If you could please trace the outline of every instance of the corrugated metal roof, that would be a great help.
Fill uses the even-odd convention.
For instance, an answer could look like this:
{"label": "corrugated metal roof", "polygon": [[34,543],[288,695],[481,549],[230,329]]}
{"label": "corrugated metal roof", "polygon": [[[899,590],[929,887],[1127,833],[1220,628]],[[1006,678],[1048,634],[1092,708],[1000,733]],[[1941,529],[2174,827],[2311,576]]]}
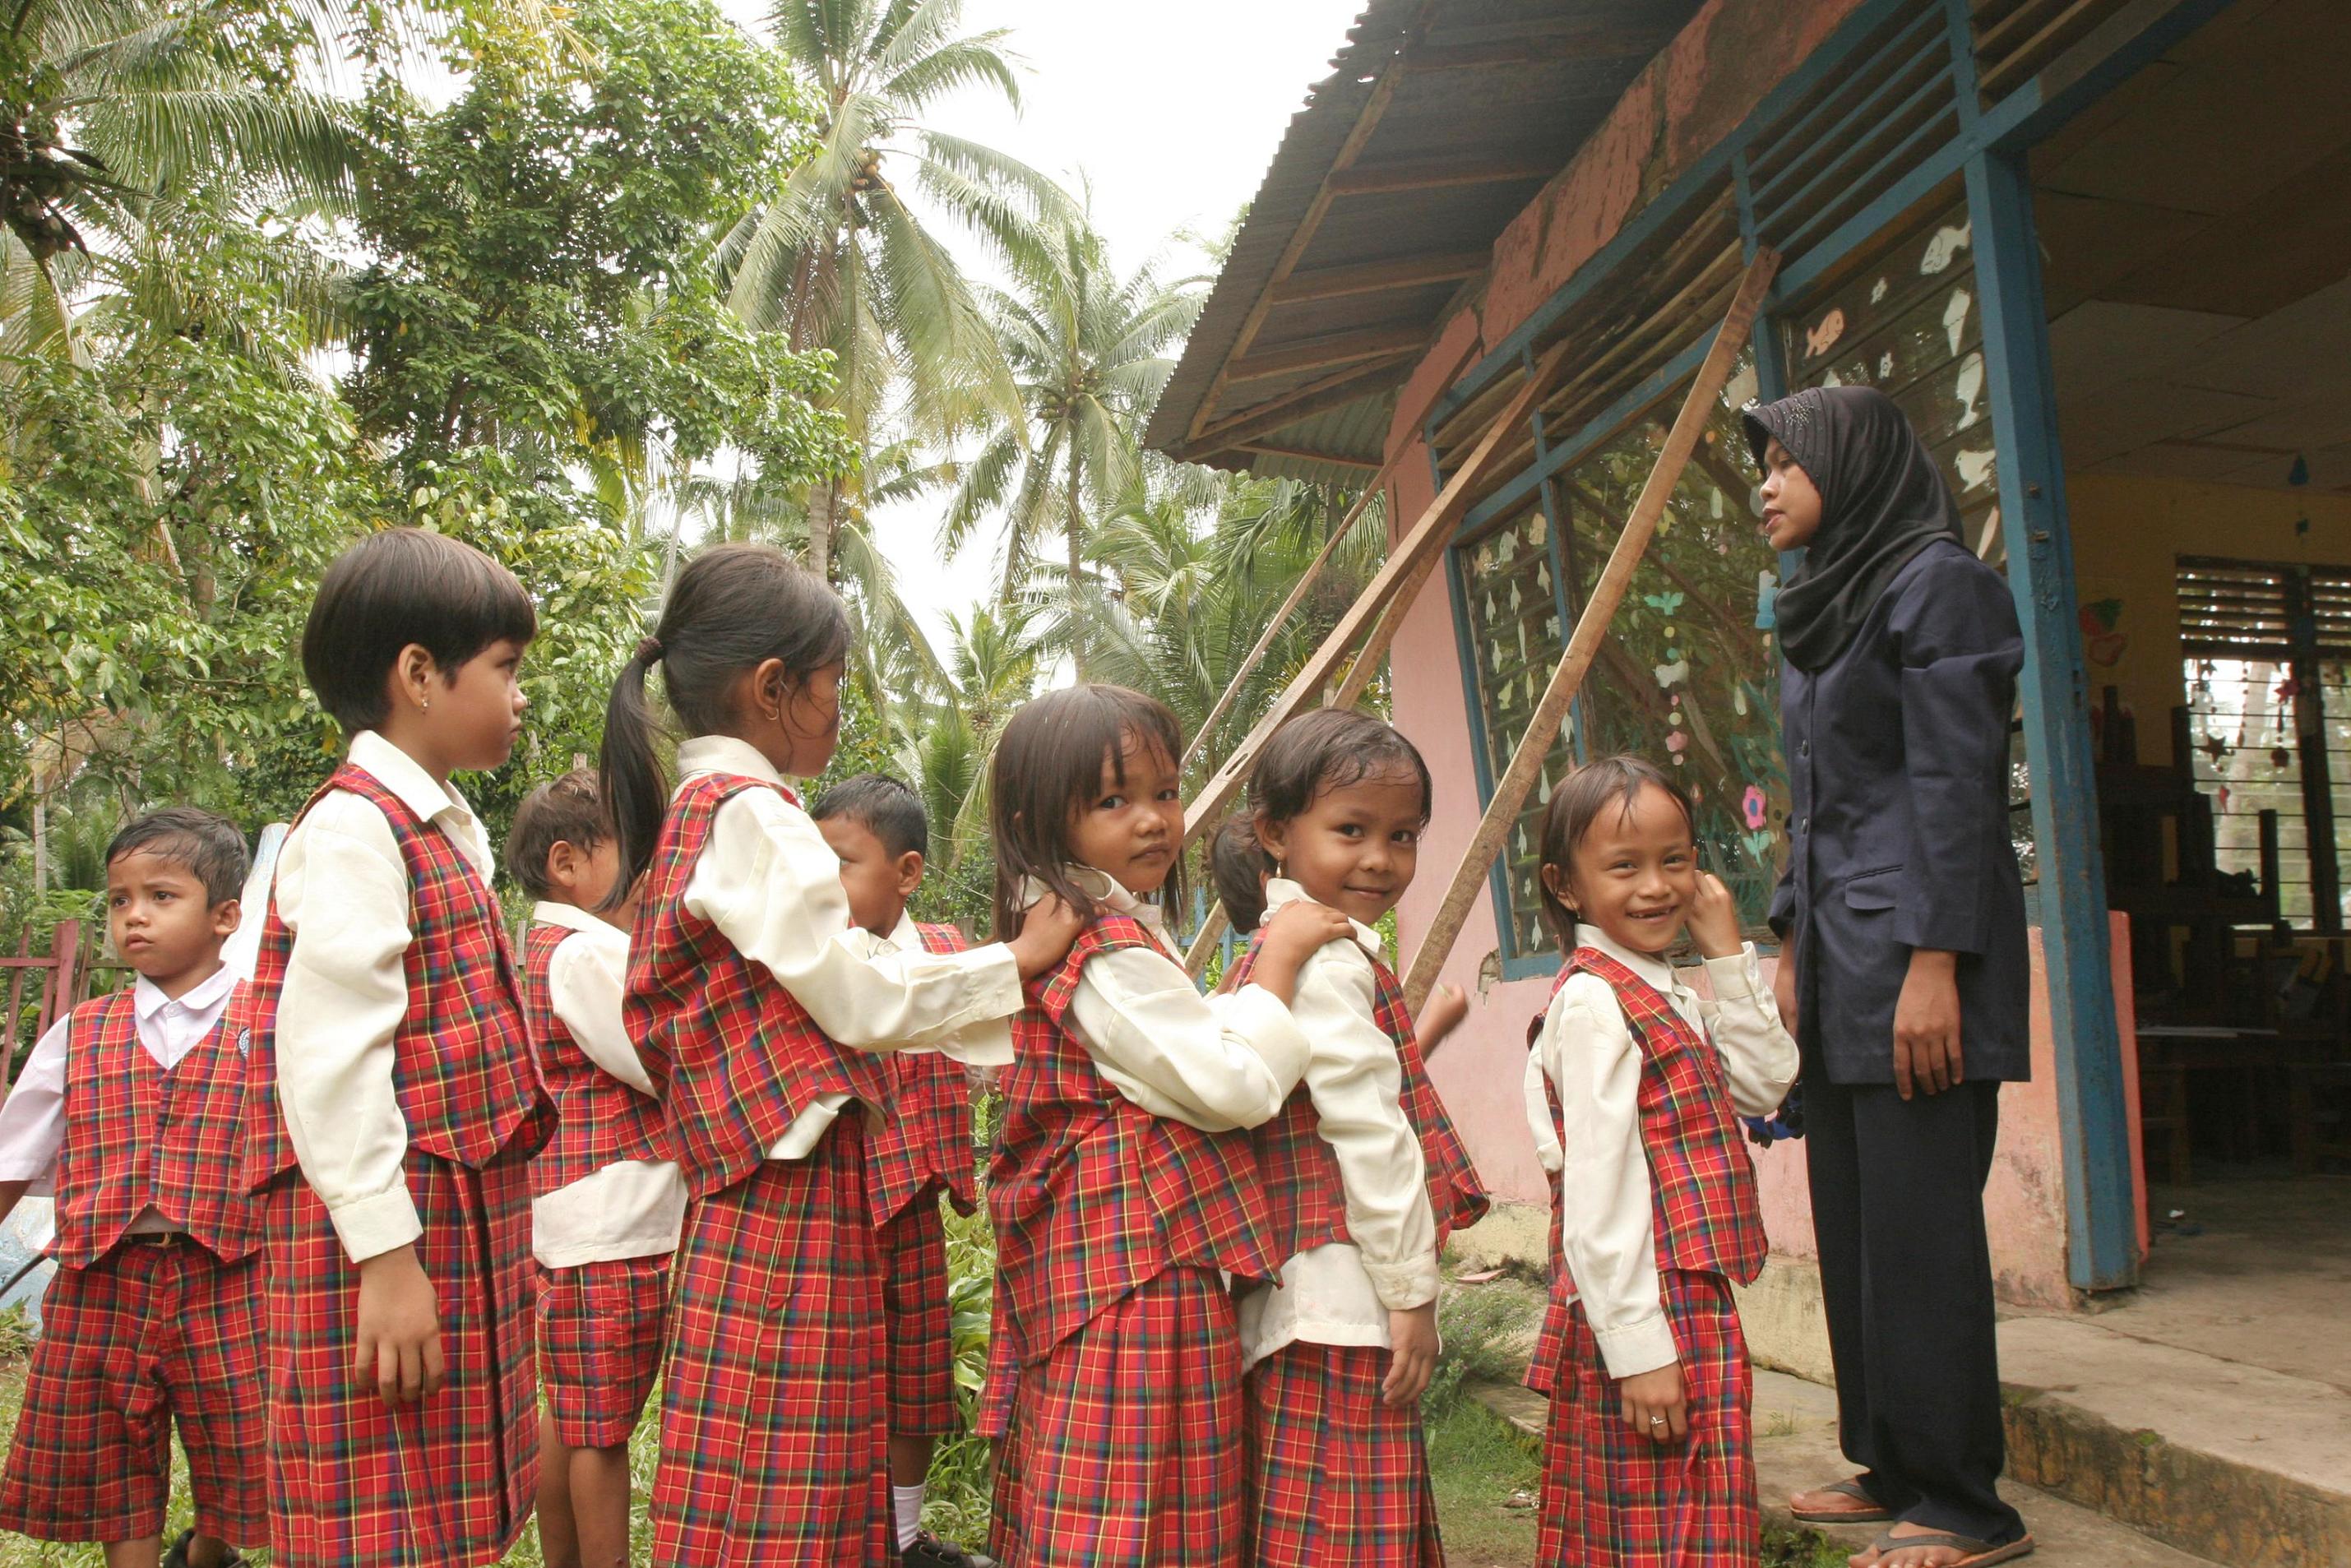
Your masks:
{"label": "corrugated metal roof", "polygon": [[1698,0],[1372,0],[1353,25],[1328,76],[1291,120],[1146,434],[1149,444],[1174,456],[1269,471],[1301,472],[1299,451],[1377,464],[1395,391],[1499,234],[1597,125],[1646,60],[1689,18]]}

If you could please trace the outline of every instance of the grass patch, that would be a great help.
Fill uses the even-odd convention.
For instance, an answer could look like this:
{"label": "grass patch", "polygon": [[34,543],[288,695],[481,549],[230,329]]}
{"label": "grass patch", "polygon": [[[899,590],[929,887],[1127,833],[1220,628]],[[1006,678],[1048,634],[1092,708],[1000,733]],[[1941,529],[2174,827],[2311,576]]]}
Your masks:
{"label": "grass patch", "polygon": [[1537,1514],[1531,1503],[1540,1487],[1540,1462],[1520,1433],[1473,1398],[1458,1400],[1428,1423],[1426,1436],[1432,1483],[1448,1562],[1458,1568],[1516,1568],[1533,1560]]}

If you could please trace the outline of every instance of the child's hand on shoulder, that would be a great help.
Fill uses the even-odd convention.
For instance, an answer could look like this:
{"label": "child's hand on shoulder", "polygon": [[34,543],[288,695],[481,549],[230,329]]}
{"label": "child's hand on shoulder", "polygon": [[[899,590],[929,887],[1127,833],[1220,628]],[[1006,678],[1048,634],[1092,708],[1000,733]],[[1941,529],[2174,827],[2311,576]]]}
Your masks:
{"label": "child's hand on shoulder", "polygon": [[1461,987],[1448,983],[1436,987],[1429,996],[1416,1025],[1416,1036],[1425,1059],[1433,1058],[1443,1040],[1466,1019],[1468,1007],[1466,994]]}
{"label": "child's hand on shoulder", "polygon": [[1736,904],[1726,884],[1713,873],[1701,872],[1687,918],[1687,930],[1705,958],[1734,957],[1744,949]]}
{"label": "child's hand on shoulder", "polygon": [[1353,924],[1344,915],[1325,905],[1301,899],[1286,904],[1265,922],[1264,932],[1250,982],[1266,989],[1287,1006],[1292,999],[1298,970],[1307,957],[1332,942],[1352,939]]}
{"label": "child's hand on shoulder", "polygon": [[1086,922],[1071,905],[1057,895],[1050,894],[1027,911],[1019,933],[1007,944],[1015,959],[1023,981],[1032,979],[1063,960]]}

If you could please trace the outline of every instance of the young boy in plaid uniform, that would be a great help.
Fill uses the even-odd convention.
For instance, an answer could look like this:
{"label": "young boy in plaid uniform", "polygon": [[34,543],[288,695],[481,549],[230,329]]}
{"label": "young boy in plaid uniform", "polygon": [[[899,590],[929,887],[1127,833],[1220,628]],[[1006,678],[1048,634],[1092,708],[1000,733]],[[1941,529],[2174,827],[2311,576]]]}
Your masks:
{"label": "young boy in plaid uniform", "polygon": [[556,1104],[557,1129],[531,1164],[540,1376],[549,1406],[540,1418],[539,1539],[549,1568],[625,1563],[630,1556],[630,1441],[658,1372],[669,1264],[680,1234],[686,1192],[674,1163],[653,1156],[662,1108],[623,1028],[622,1008],[633,899],[615,898],[620,856],[591,773],[581,769],[536,787],[517,808],[507,843],[507,865],[535,902],[524,948],[523,1000],[543,1079]]}
{"label": "young boy in plaid uniform", "polygon": [[[622,672],[606,713],[601,789],[613,815],[624,880],[646,874],[632,935],[624,1019],[664,1106],[660,1148],[678,1162],[693,1198],[676,1257],[663,1381],[660,1467],[651,1500],[654,1559],[667,1568],[796,1562],[885,1568],[898,1561],[888,1508],[881,1269],[867,1204],[863,1139],[868,1114],[883,1115],[893,1094],[884,1053],[935,1043],[987,1061],[1006,1059],[1020,978],[1057,958],[1074,924],[954,955],[879,950],[852,925],[838,862],[785,779],[821,773],[838,740],[849,620],[831,588],[770,547],[725,544],[699,553],[677,576],[657,627]],[[665,777],[644,685],[655,664],[684,731],[674,792]]]}
{"label": "young boy in plaid uniform", "polygon": [[302,640],[305,672],[320,702],[351,736],[348,758],[306,806],[283,842],[251,987],[246,1177],[266,1212],[270,1551],[277,1567],[487,1563],[503,1556],[527,1521],[536,1483],[538,1431],[528,1165],[550,1120],[530,1052],[516,969],[494,893],[492,849],[450,774],[503,765],[521,726],[517,664],[536,629],[532,604],[512,575],[480,552],[438,534],[401,528],[374,534],[342,555],[323,576]]}
{"label": "young boy in plaid uniform", "polygon": [[[935,1051],[908,1051],[889,1057],[895,1092],[890,1123],[865,1141],[869,1199],[883,1270],[883,1301],[887,1327],[889,1463],[895,1537],[904,1568],[968,1568],[977,1561],[963,1549],[922,1531],[920,1521],[935,1438],[953,1434],[958,1425],[942,1196],[967,1217],[977,1209],[969,1086],[963,1065]],[[840,862],[852,919],[881,946],[941,954],[963,951],[970,945],[955,926],[914,922],[906,907],[924,873],[928,843],[926,818],[919,796],[898,779],[867,773],[835,785],[815,801],[810,815]]]}
{"label": "young boy in plaid uniform", "polygon": [[174,807],[133,821],[107,849],[106,899],[112,946],[139,975],[131,988],[86,1002],[43,1034],[0,1115],[0,1219],[35,1186],[46,1183],[55,1197],[57,1265],[0,1494],[0,1527],[49,1542],[102,1542],[110,1568],[157,1563],[169,1490],[173,1423],[188,1457],[195,1518],[170,1549],[172,1568],[213,1568],[244,1560],[230,1545],[263,1540],[258,1224],[239,1178],[242,1064],[228,1012],[238,984],[221,950],[238,925],[247,850],[238,828],[209,811]]}
{"label": "young boy in plaid uniform", "polygon": [[[1758,1563],[1761,1546],[1751,1437],[1751,1376],[1730,1288],[1758,1274],[1766,1250],[1751,1167],[1735,1116],[1776,1110],[1797,1071],[1797,1057],[1723,883],[1698,871],[1689,801],[1667,774],[1641,759],[1618,756],[1586,765],[1560,785],[1547,809],[1540,849],[1546,915],[1569,954],[1535,1041],[1527,1092],[1529,1123],[1546,1168],[1567,1173],[1560,1206],[1560,1266],[1541,1337],[1552,1407],[1539,1521],[1538,1563],[1562,1565],[1606,1561],[1635,1568],[1695,1568]],[[1702,1003],[1666,961],[1686,929],[1705,957],[1713,1000]]]}

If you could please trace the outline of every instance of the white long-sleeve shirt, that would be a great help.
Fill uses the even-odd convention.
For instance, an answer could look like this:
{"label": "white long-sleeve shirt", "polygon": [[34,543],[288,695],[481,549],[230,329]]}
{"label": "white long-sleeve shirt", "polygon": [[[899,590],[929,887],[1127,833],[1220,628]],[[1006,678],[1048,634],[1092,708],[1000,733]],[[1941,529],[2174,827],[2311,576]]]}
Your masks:
{"label": "white long-sleeve shirt", "polygon": [[[69,1067],[69,1015],[57,1019],[39,1039],[0,1112],[0,1181],[26,1181],[31,1195],[48,1196],[56,1161],[66,1134],[66,1081]],[[158,1067],[168,1073],[216,1027],[241,976],[225,965],[174,999],[141,976],[131,987],[136,1037]],[[151,1205],[136,1217],[128,1228],[133,1233],[167,1232],[177,1228]]]}
{"label": "white long-sleeve shirt", "polygon": [[[533,1251],[538,1262],[549,1268],[572,1268],[590,1262],[668,1254],[677,1248],[687,1196],[678,1166],[672,1161],[624,1160],[610,1164],[533,1202]],[[653,1093],[651,1080],[623,1028],[622,1015],[629,944],[627,933],[572,904],[540,900],[534,907],[532,920],[569,929],[549,956],[548,979],[551,1009],[594,1066],[643,1093]]]}
{"label": "white long-sleeve shirt", "polygon": [[[346,1252],[355,1263],[413,1242],[423,1231],[403,1176],[410,1135],[394,1091],[394,1036],[409,1008],[404,966],[413,893],[390,821],[377,807],[356,794],[336,789],[324,797],[289,831],[279,855],[273,900],[293,939],[277,1013],[275,1047],[280,1103],[300,1170],[328,1212]],[[449,841],[486,889],[495,878],[495,859],[482,824],[464,799],[378,733],[364,730],[354,737],[348,758]]]}
{"label": "white long-sleeve shirt", "polygon": [[[1560,1238],[1569,1275],[1612,1376],[1622,1378],[1667,1365],[1678,1356],[1662,1301],[1656,1259],[1651,1178],[1641,1132],[1638,1096],[1645,1060],[1612,988],[1596,975],[1578,973],[1558,989],[1525,1072],[1526,1109],[1541,1162],[1563,1177]],[[1750,943],[1734,956],[1705,960],[1714,998],[1704,1001],[1679,981],[1669,963],[1615,944],[1593,925],[1578,925],[1576,942],[1606,953],[1666,995],[1684,1019],[1711,1042],[1722,1063],[1733,1109],[1741,1115],[1765,1115],[1777,1109],[1798,1073],[1798,1048],[1782,1025]],[[1545,1076],[1559,1092],[1564,1133],[1556,1135],[1542,1086]]]}
{"label": "white long-sleeve shirt", "polygon": [[[1418,1138],[1402,1107],[1402,1070],[1396,1047],[1377,1023],[1374,961],[1384,948],[1376,931],[1353,922],[1354,941],[1329,943],[1308,958],[1299,971],[1290,1013],[1311,1047],[1305,1075],[1322,1140],[1330,1145],[1339,1168],[1350,1240],[1310,1249],[1284,1261],[1279,1284],[1258,1287],[1241,1298],[1238,1312],[1246,1364],[1252,1364],[1294,1341],[1339,1345],[1389,1346],[1388,1312],[1424,1305],[1437,1297],[1438,1283],[1436,1225],[1427,1197],[1425,1158]],[[1265,918],[1308,895],[1297,883],[1278,878],[1268,883]]]}
{"label": "white long-sleeve shirt", "polygon": [[[1072,880],[1107,909],[1142,923],[1160,946],[1118,949],[1095,956],[1081,967],[1064,1023],[1115,1091],[1145,1111],[1210,1133],[1254,1127],[1275,1116],[1305,1072],[1310,1053],[1307,1040],[1290,1011],[1270,993],[1253,984],[1228,997],[1204,997],[1182,967],[1167,955],[1162,912],[1097,870],[1073,865]],[[1031,883],[1029,902],[1035,903],[1043,891]]]}
{"label": "white long-sleeve shirt", "polygon": [[[1025,1005],[1017,963],[1005,945],[991,944],[950,956],[899,949],[852,927],[838,858],[796,799],[763,789],[741,790],[719,805],[683,897],[685,909],[711,923],[738,951],[763,966],[836,1044],[875,1052],[925,1045],[977,1066],[1003,1066],[1013,1058],[1008,1019]],[[702,736],[682,742],[677,756],[682,780],[716,771],[783,785],[783,779],[757,747],[733,737]],[[848,1100],[835,1092],[804,1107],[768,1154],[771,1159],[798,1159],[810,1154]]]}

